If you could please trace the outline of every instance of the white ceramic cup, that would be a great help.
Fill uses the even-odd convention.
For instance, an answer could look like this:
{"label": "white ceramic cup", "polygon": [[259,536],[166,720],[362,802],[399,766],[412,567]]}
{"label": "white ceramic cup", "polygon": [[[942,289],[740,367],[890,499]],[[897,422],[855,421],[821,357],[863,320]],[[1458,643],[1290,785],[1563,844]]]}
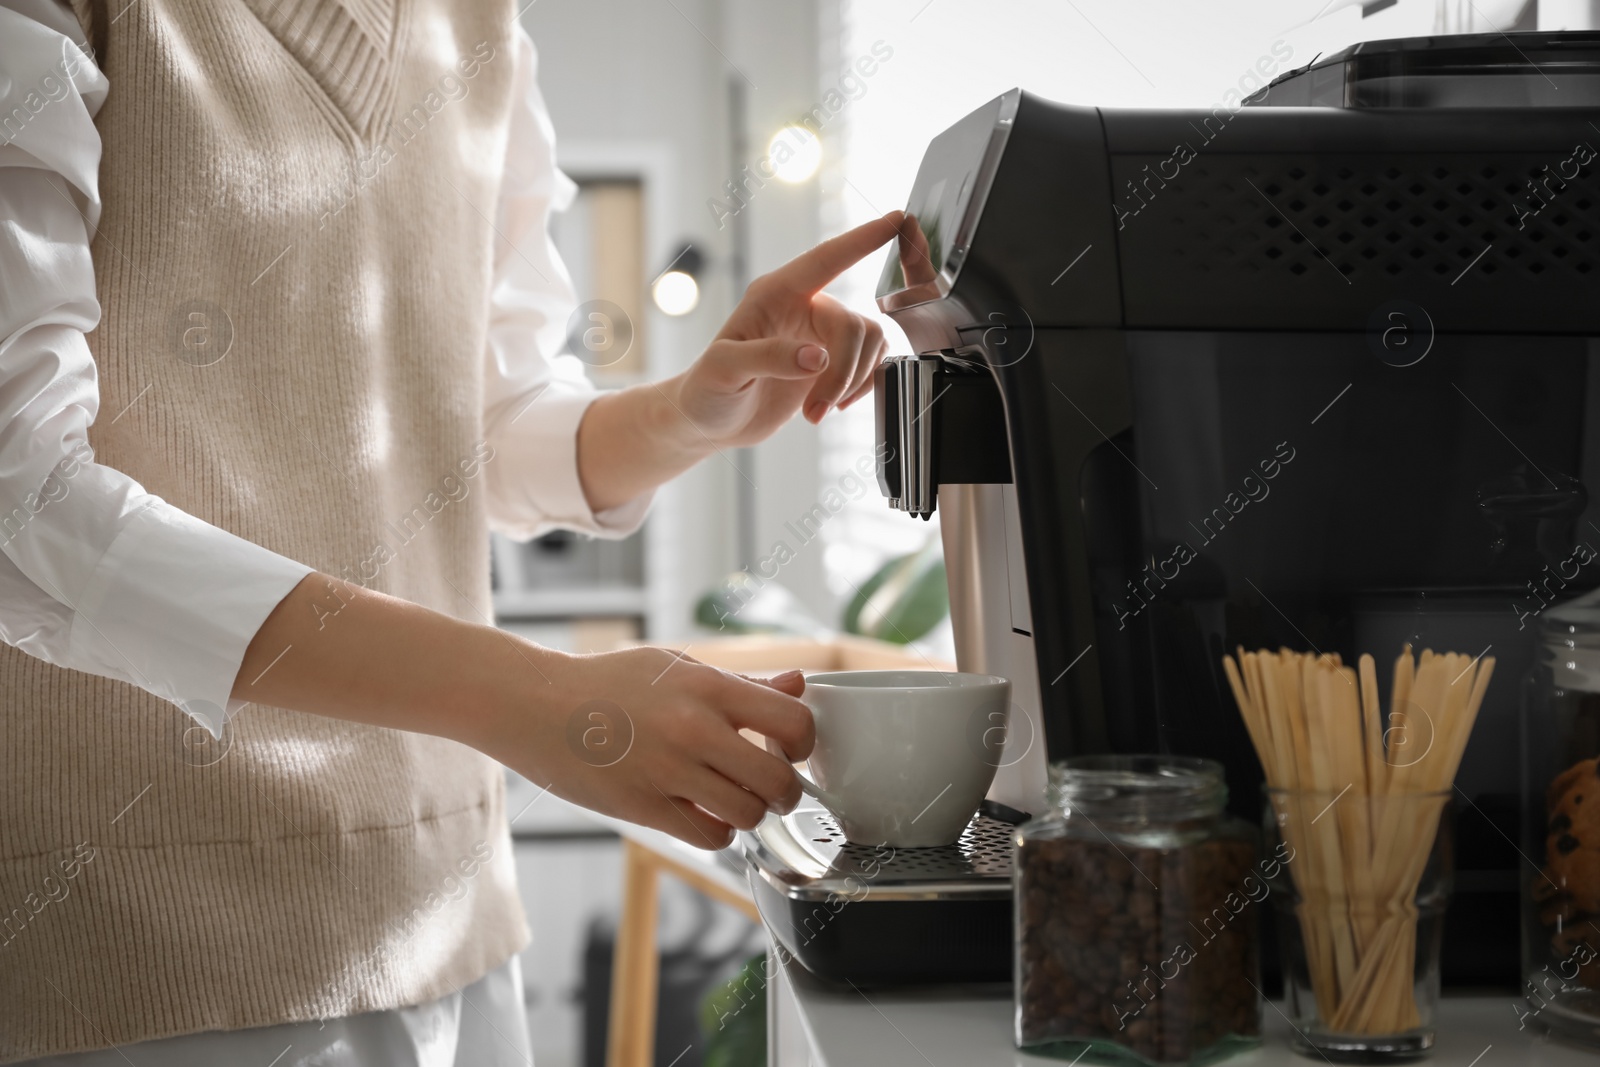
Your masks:
{"label": "white ceramic cup", "polygon": [[806,677],[803,699],[814,715],[817,742],[806,765],[814,778],[800,774],[803,789],[834,815],[850,843],[906,848],[950,845],[957,841],[989,789],[1001,757],[1010,702],[1010,681],[996,676],[915,670],[817,672]]}

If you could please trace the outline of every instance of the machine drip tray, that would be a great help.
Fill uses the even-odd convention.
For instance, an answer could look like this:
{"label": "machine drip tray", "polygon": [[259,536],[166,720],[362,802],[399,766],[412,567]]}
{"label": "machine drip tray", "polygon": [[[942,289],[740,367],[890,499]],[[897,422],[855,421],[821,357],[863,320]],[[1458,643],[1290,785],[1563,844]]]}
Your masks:
{"label": "machine drip tray", "polygon": [[809,801],[786,816],[769,815],[760,827],[742,835],[753,896],[774,938],[807,970],[823,979],[860,985],[1003,982],[1011,978],[1011,883],[1014,822],[995,816],[1015,814],[996,808],[977,813],[956,844],[937,848],[898,849],[849,844],[830,813]]}
{"label": "machine drip tray", "polygon": [[[811,882],[810,891],[845,892],[849,877],[887,891],[915,887],[920,892],[946,884],[952,892],[969,892],[996,887],[978,884],[997,881],[1004,892],[1009,893],[1012,864],[1012,835],[1016,827],[982,812],[976,815],[956,844],[944,847],[903,849],[857,845],[846,842],[835,818],[824,809],[806,807],[782,817],[772,817],[752,834],[768,843],[790,845],[774,855],[792,855],[792,848],[802,849],[810,863],[795,864],[787,873]],[[791,878],[785,884],[799,888]]]}

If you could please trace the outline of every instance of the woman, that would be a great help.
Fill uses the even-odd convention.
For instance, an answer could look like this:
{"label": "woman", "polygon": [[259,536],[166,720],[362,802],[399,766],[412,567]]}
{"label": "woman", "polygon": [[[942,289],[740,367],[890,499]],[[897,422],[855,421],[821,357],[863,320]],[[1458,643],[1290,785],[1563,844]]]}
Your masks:
{"label": "woman", "polygon": [[[567,799],[713,849],[799,796],[790,766],[738,736],[748,726],[802,758],[812,744],[798,673],[763,685],[657,650],[566,656],[491,627],[485,536],[490,525],[524,538],[558,525],[621,537],[640,523],[652,490],[716,450],[760,442],[799,410],[812,422],[865,393],[884,342],[876,327],[819,292],[837,273],[894,236],[897,215],[846,233],[754,283],[712,344],[687,372],[658,384],[597,395],[571,357],[553,358],[570,292],[544,226],[572,189],[557,171],[530,45],[509,1],[457,0],[0,0],[0,632],[0,908],[0,1062],[52,1056],[51,1063],[522,1063],[527,1051],[515,955],[528,939],[514,884],[498,760]],[[181,735],[197,721],[228,745],[223,759],[192,759]]]}

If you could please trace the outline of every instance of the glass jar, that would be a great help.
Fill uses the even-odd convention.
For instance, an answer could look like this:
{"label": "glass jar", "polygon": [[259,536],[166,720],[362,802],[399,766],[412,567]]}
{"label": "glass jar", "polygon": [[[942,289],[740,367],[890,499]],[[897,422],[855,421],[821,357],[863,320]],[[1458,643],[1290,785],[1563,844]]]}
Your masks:
{"label": "glass jar", "polygon": [[1600,591],[1546,611],[1540,620],[1541,638],[1536,663],[1525,690],[1523,741],[1524,760],[1523,853],[1532,861],[1522,871],[1524,1007],[1520,1014],[1521,1027],[1540,1026],[1568,1037],[1600,1046],[1600,760],[1600,611]]}
{"label": "glass jar", "polygon": [[1163,756],[1074,758],[1051,766],[1048,807],[1015,835],[1015,1044],[1035,1053],[1088,1062],[1191,1064],[1206,1063],[1260,1043],[1261,1008],[1258,987],[1258,919],[1255,906],[1268,892],[1258,866],[1255,829],[1223,814],[1227,793],[1221,766],[1213,761]]}
{"label": "glass jar", "polygon": [[1348,1064],[1417,1060],[1434,1048],[1443,925],[1455,874],[1451,791],[1363,794],[1350,791],[1267,789],[1265,819],[1268,883],[1277,916],[1290,1046],[1309,1059]]}

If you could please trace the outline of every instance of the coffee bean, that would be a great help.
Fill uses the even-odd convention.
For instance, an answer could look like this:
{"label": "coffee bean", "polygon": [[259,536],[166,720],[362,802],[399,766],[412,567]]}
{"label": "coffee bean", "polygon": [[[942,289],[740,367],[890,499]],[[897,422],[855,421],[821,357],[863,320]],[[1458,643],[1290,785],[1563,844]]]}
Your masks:
{"label": "coffee bean", "polygon": [[1024,838],[1016,850],[1018,949],[1018,1038],[1024,1046],[1064,1040],[1117,1042],[1153,1063],[1189,1063],[1231,1035],[1254,1036],[1260,1033],[1260,1002],[1254,986],[1258,970],[1255,908],[1242,889],[1256,859],[1253,847],[1242,839],[1219,837],[1171,847],[1147,847],[1066,836]]}

